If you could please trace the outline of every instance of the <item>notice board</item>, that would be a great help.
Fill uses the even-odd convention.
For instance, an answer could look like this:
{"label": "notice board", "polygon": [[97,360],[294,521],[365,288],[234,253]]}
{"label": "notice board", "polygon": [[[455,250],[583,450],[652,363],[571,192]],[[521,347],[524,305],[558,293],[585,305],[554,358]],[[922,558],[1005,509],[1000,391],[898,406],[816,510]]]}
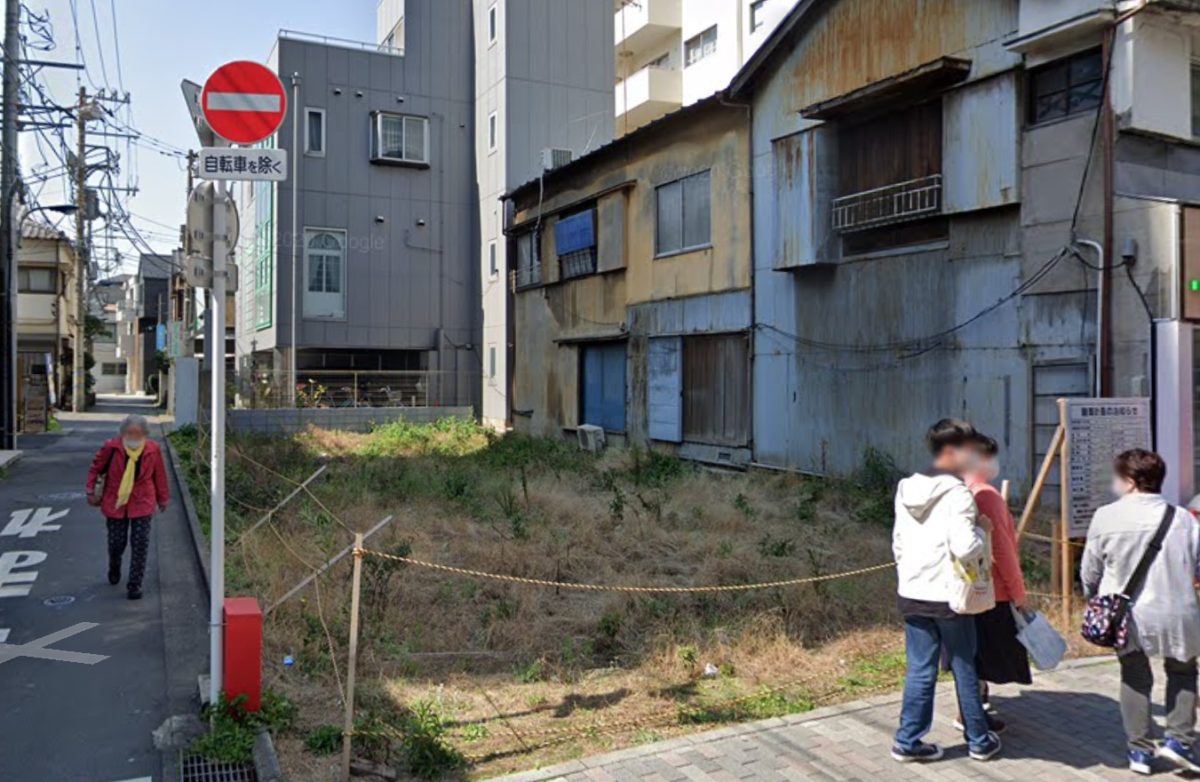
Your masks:
{"label": "notice board", "polygon": [[1097,508],[1115,500],[1110,490],[1113,459],[1122,452],[1134,448],[1151,449],[1150,400],[1146,398],[1097,399],[1087,398],[1069,398],[1065,400],[1066,459],[1064,474],[1064,489],[1066,493],[1066,525],[1068,537],[1085,537]]}

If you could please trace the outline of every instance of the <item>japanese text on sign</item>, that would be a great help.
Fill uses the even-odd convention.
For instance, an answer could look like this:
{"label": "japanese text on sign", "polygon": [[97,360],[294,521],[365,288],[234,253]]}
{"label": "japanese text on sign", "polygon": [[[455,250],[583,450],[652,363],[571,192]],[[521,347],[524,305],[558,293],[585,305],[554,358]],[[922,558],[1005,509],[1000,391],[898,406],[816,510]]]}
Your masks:
{"label": "japanese text on sign", "polygon": [[1095,512],[1101,506],[1114,500],[1110,488],[1113,459],[1122,452],[1134,448],[1151,449],[1149,399],[1066,399],[1066,419],[1068,455],[1064,468],[1069,514],[1067,526],[1069,537],[1082,537],[1086,535]]}
{"label": "japanese text on sign", "polygon": [[281,181],[287,179],[287,150],[270,149],[207,148],[200,152],[198,176],[203,179],[218,179],[238,181]]}

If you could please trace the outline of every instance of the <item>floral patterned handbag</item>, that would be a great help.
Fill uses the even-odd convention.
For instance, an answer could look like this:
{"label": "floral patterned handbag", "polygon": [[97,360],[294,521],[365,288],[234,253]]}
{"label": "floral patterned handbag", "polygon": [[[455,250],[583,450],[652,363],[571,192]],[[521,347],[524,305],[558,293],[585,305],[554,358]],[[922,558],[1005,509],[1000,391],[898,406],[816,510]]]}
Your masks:
{"label": "floral patterned handbag", "polygon": [[1141,588],[1150,569],[1160,550],[1174,519],[1175,507],[1168,504],[1158,529],[1122,593],[1094,597],[1088,600],[1082,623],[1081,632],[1083,638],[1094,645],[1106,648],[1121,649],[1129,642],[1129,621],[1134,597]]}

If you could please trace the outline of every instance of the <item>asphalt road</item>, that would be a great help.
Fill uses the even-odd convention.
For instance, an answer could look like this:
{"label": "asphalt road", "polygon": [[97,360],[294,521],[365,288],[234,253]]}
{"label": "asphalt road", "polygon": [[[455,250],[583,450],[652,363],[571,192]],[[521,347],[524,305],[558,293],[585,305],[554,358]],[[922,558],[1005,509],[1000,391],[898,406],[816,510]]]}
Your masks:
{"label": "asphalt road", "polygon": [[[177,486],[171,478],[172,503],[166,513],[155,516],[142,601],[128,601],[124,585],[110,586],[106,577],[106,530],[98,510],[87,506],[83,490],[90,459],[128,412],[154,413],[144,402],[109,399],[94,413],[62,417],[63,433],[21,437],[22,459],[0,483],[0,642],[10,646],[0,649],[0,780],[7,782],[120,782],[170,779],[173,759],[154,749],[151,734],[169,715],[196,712],[196,678],[207,662],[206,601]],[[12,658],[13,646],[41,642],[46,649],[104,656],[98,658],[50,659],[23,654]]]}

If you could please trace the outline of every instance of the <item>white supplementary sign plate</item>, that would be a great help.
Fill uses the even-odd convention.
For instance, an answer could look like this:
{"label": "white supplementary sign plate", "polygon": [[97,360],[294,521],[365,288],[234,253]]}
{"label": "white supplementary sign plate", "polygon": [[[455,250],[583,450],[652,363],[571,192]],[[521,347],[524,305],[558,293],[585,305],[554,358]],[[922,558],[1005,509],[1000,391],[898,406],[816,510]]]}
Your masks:
{"label": "white supplementary sign plate", "polygon": [[198,175],[201,179],[239,181],[283,181],[287,179],[287,165],[288,155],[286,150],[266,148],[230,148],[213,147],[201,149],[198,165]]}
{"label": "white supplementary sign plate", "polygon": [[1066,425],[1068,445],[1068,457],[1064,472],[1068,503],[1067,533],[1071,538],[1085,537],[1096,510],[1101,506],[1114,500],[1110,489],[1113,459],[1122,452],[1134,448],[1151,449],[1150,401],[1144,398],[1102,399],[1066,399]]}

